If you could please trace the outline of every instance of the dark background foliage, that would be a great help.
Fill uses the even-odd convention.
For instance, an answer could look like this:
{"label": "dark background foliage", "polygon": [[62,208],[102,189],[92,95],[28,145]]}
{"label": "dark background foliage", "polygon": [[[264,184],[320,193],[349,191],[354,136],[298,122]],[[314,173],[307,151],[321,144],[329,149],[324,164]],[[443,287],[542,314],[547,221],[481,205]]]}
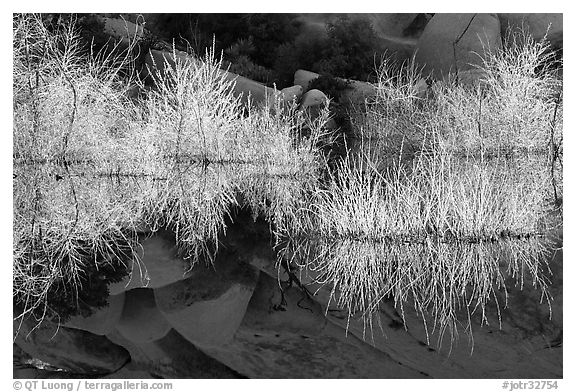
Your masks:
{"label": "dark background foliage", "polygon": [[359,18],[352,19],[343,15],[327,24],[325,36],[309,36],[300,33],[302,24],[297,14],[155,14],[147,23],[147,27],[164,40],[170,41],[174,39],[177,45],[201,54],[214,45],[217,53],[223,52],[225,61],[230,65],[232,71],[270,86],[275,83],[278,89],[292,85],[294,73],[297,69],[305,69],[315,72],[362,80],[370,80],[373,76],[373,71],[379,60],[375,54],[381,50],[373,27],[367,19]]}

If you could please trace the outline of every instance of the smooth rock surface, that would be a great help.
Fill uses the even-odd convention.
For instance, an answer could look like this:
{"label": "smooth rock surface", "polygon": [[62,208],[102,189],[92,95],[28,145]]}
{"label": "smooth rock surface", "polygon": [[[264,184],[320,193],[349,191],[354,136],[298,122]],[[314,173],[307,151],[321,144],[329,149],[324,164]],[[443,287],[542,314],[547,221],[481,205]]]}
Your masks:
{"label": "smooth rock surface", "polygon": [[423,66],[423,75],[431,74],[435,79],[441,79],[451,72],[458,72],[473,69],[475,65],[481,65],[485,47],[493,51],[501,48],[502,44],[500,29],[500,22],[496,14],[435,14],[427,25],[418,42],[415,56],[415,60],[419,66]]}
{"label": "smooth rock surface", "polygon": [[100,309],[94,309],[94,313],[88,317],[76,316],[71,317],[69,321],[64,324],[64,326],[83,330],[98,335],[105,335],[113,330],[119,322],[124,306],[125,296],[124,292],[117,295],[110,295],[108,298],[108,306]]}
{"label": "smooth rock surface", "polygon": [[296,85],[295,86],[287,87],[281,90],[280,93],[282,94],[282,98],[286,103],[297,102],[301,99],[303,93],[303,89],[302,86]]}
{"label": "smooth rock surface", "polygon": [[171,328],[171,326],[158,309],[156,305],[153,289],[140,288],[131,290],[126,293],[126,299],[124,309],[116,328],[125,338],[135,343],[142,343],[155,341],[165,336]]}
{"label": "smooth rock surface", "polygon": [[[81,330],[56,325],[46,321],[36,328],[33,320],[24,320],[15,341],[19,347],[33,358],[39,359],[55,367],[73,373],[89,375],[99,375],[111,373],[116,371],[129,361],[130,357],[125,349],[113,343],[105,337],[97,335]],[[19,322],[14,320],[14,331],[18,330]]]}
{"label": "smooth rock surface", "polygon": [[220,346],[208,348],[205,352],[231,368],[251,378],[421,378],[423,374],[394,360],[353,336],[346,337],[345,330],[327,322],[319,305],[305,298],[295,286],[285,291],[285,305],[282,301],[277,279],[261,273],[259,282],[244,319],[233,340]]}
{"label": "smooth rock surface", "polygon": [[320,107],[327,105],[329,101],[328,97],[321,91],[317,89],[313,89],[306,92],[303,96],[300,105],[300,110],[305,110],[309,108],[321,106]]}
{"label": "smooth rock surface", "polygon": [[222,251],[216,259],[213,266],[200,263],[194,267],[188,279],[155,290],[156,302],[160,311],[165,317],[173,328],[195,345],[201,347],[223,344],[232,338],[243,318],[258,278],[259,271],[248,264],[238,262],[233,254]]}
{"label": "smooth rock surface", "polygon": [[294,79],[294,85],[297,85],[302,87],[304,93],[308,91],[309,84],[315,79],[317,79],[320,75],[316,73],[309,71],[300,69],[295,72]]}
{"label": "smooth rock surface", "polygon": [[238,378],[242,376],[202,352],[173,329],[162,338],[153,342],[135,343],[126,339],[116,330],[106,336],[113,342],[125,348],[129,351],[131,358],[130,368],[135,371],[148,373],[157,378],[187,378],[191,379]]}
{"label": "smooth rock surface", "polygon": [[361,109],[364,107],[365,101],[375,97],[377,90],[373,84],[366,82],[351,80],[345,80],[349,83],[349,88],[343,91],[341,100],[350,105]]}
{"label": "smooth rock surface", "polygon": [[[310,127],[312,128],[315,121],[317,119],[322,115],[323,111],[329,107],[330,100],[323,92],[317,89],[313,89],[308,91],[303,95],[298,109],[303,115]],[[333,125],[331,124],[326,124],[326,127]]]}

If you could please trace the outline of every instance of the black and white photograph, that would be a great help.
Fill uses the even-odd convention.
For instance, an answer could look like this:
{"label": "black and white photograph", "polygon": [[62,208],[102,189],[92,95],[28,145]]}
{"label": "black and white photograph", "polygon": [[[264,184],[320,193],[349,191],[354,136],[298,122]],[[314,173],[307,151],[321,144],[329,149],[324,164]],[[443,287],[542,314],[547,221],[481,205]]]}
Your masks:
{"label": "black and white photograph", "polygon": [[[373,4],[373,13],[363,12],[265,12],[246,6],[242,12],[142,13],[135,3],[127,13],[12,12],[12,143],[12,192],[12,324],[13,373],[6,390],[195,390],[197,379],[380,379],[373,387],[384,390],[395,380],[447,380],[443,390],[453,390],[449,381],[468,380],[464,385],[493,380],[487,391],[564,390],[563,323],[564,74],[563,13],[456,13],[439,6],[443,13],[387,12],[386,4]],[[420,390],[425,384],[402,384]],[[421,9],[435,11],[433,2]]]}

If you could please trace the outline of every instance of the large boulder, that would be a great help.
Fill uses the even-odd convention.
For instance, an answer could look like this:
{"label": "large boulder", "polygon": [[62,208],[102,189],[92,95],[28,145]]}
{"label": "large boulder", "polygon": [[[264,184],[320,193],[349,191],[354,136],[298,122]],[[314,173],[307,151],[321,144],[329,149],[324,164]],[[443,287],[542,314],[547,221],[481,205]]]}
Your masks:
{"label": "large boulder", "polygon": [[345,89],[342,93],[341,99],[343,102],[355,107],[363,108],[365,101],[375,97],[377,91],[376,87],[372,84],[367,82],[351,80],[346,80],[349,88]]}
{"label": "large boulder", "polygon": [[[317,89],[313,89],[306,92],[302,97],[300,104],[298,108],[299,112],[303,114],[310,127],[312,128],[312,125],[316,120],[329,105],[330,101],[328,97],[321,91]],[[330,128],[334,128],[335,124],[331,118],[325,125],[325,127]]]}
{"label": "large boulder", "polygon": [[299,102],[302,96],[303,92],[303,87],[299,85],[295,85],[293,86],[284,88],[280,92],[282,96],[283,101],[287,103],[298,102]]}
{"label": "large boulder", "polygon": [[130,360],[129,353],[123,348],[113,343],[105,337],[97,335],[82,330],[60,326],[44,320],[39,326],[34,320],[27,319],[22,322],[14,321],[14,329],[17,334],[15,342],[21,349],[33,358],[38,359],[52,366],[72,373],[86,375],[100,375],[115,372]]}
{"label": "large boulder", "polygon": [[223,344],[232,338],[243,318],[249,301],[252,295],[259,274],[258,270],[245,263],[240,263],[232,253],[221,250],[213,265],[197,264],[188,279],[155,290],[155,298],[159,309],[174,329],[191,342],[199,347],[203,347]]}
{"label": "large boulder", "polygon": [[276,110],[284,111],[296,103],[301,99],[303,90],[301,86],[297,85],[278,90],[271,90],[267,91],[271,94],[266,95],[265,100],[265,104],[260,106],[265,106],[269,110],[276,113]]}
{"label": "large boulder", "polygon": [[190,264],[178,255],[177,245],[174,234],[168,231],[158,231],[157,233],[140,241],[141,245],[138,250],[138,261],[133,261],[130,267],[131,273],[125,277],[122,281],[115,283],[109,284],[109,291],[111,295],[117,295],[128,290],[145,287],[148,288],[157,288],[165,286],[186,278],[189,276]]}
{"label": "large boulder", "polygon": [[156,305],[153,290],[141,288],[131,290],[126,293],[126,299],[124,309],[121,318],[117,324],[116,329],[127,339],[135,343],[143,343],[157,340],[165,336],[171,328],[171,326],[159,311]]}
{"label": "large boulder", "polygon": [[81,329],[97,335],[105,335],[113,330],[118,323],[122,315],[122,311],[124,307],[125,296],[123,292],[117,295],[110,295],[108,298],[108,306],[98,309],[94,309],[93,314],[87,317],[80,316],[80,315],[71,317],[64,325],[64,326],[72,328]]}
{"label": "large boulder", "polygon": [[313,89],[306,92],[303,96],[300,105],[300,110],[307,110],[313,108],[321,108],[329,104],[329,100],[327,96],[321,91],[317,89]]}
{"label": "large boulder", "polygon": [[436,79],[442,79],[453,73],[470,70],[481,64],[485,50],[494,51],[501,48],[502,44],[499,20],[497,14],[435,14],[425,28],[417,44],[415,59],[418,64],[423,67],[423,72],[426,76],[430,74]]}
{"label": "large boulder", "polygon": [[302,86],[303,92],[307,92],[308,90],[309,85],[313,80],[318,78],[320,75],[317,73],[300,69],[295,72],[294,79],[294,85]]}
{"label": "large boulder", "polygon": [[563,14],[557,13],[500,13],[499,16],[504,37],[510,29],[512,33],[523,29],[527,32],[537,41],[547,38],[553,48],[558,49],[563,47]]}

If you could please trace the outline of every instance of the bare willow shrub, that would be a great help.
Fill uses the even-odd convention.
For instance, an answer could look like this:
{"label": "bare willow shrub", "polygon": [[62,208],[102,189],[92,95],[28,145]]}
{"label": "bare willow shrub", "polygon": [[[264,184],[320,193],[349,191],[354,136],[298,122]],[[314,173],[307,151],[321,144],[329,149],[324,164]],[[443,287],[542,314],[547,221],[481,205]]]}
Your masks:
{"label": "bare willow shrub", "polygon": [[549,216],[554,208],[552,193],[556,193],[554,164],[561,162],[562,128],[562,82],[549,64],[548,43],[536,42],[526,34],[512,35],[505,51],[486,54],[477,84],[464,84],[455,79],[435,82],[425,95],[420,93],[421,81],[418,71],[406,66],[400,76],[381,68],[375,98],[366,102],[366,111],[355,115],[353,125],[364,143],[339,163],[324,184],[317,187],[307,207],[294,216],[297,221],[285,235],[289,244],[283,255],[306,269],[312,269],[331,290],[332,298],[352,316],[361,315],[370,326],[383,297],[390,296],[401,309],[410,302],[425,320],[433,319],[433,330],[454,337],[462,324],[468,332],[470,317],[477,311],[482,315],[495,290],[506,290],[503,277],[507,274],[531,280],[547,300],[546,258],[549,248],[543,237],[551,228]]}
{"label": "bare willow shrub", "polygon": [[14,93],[13,97],[14,115],[14,159],[38,162],[53,162],[59,160],[106,163],[111,160],[119,161],[131,151],[122,141],[124,135],[129,132],[132,121],[137,115],[137,111],[125,92],[133,81],[119,76],[120,70],[130,68],[128,50],[112,50],[110,54],[98,53],[90,55],[83,54],[79,38],[79,32],[74,20],[69,23],[59,24],[55,30],[48,30],[40,16],[31,14],[17,14],[13,20],[14,71],[13,76]]}

